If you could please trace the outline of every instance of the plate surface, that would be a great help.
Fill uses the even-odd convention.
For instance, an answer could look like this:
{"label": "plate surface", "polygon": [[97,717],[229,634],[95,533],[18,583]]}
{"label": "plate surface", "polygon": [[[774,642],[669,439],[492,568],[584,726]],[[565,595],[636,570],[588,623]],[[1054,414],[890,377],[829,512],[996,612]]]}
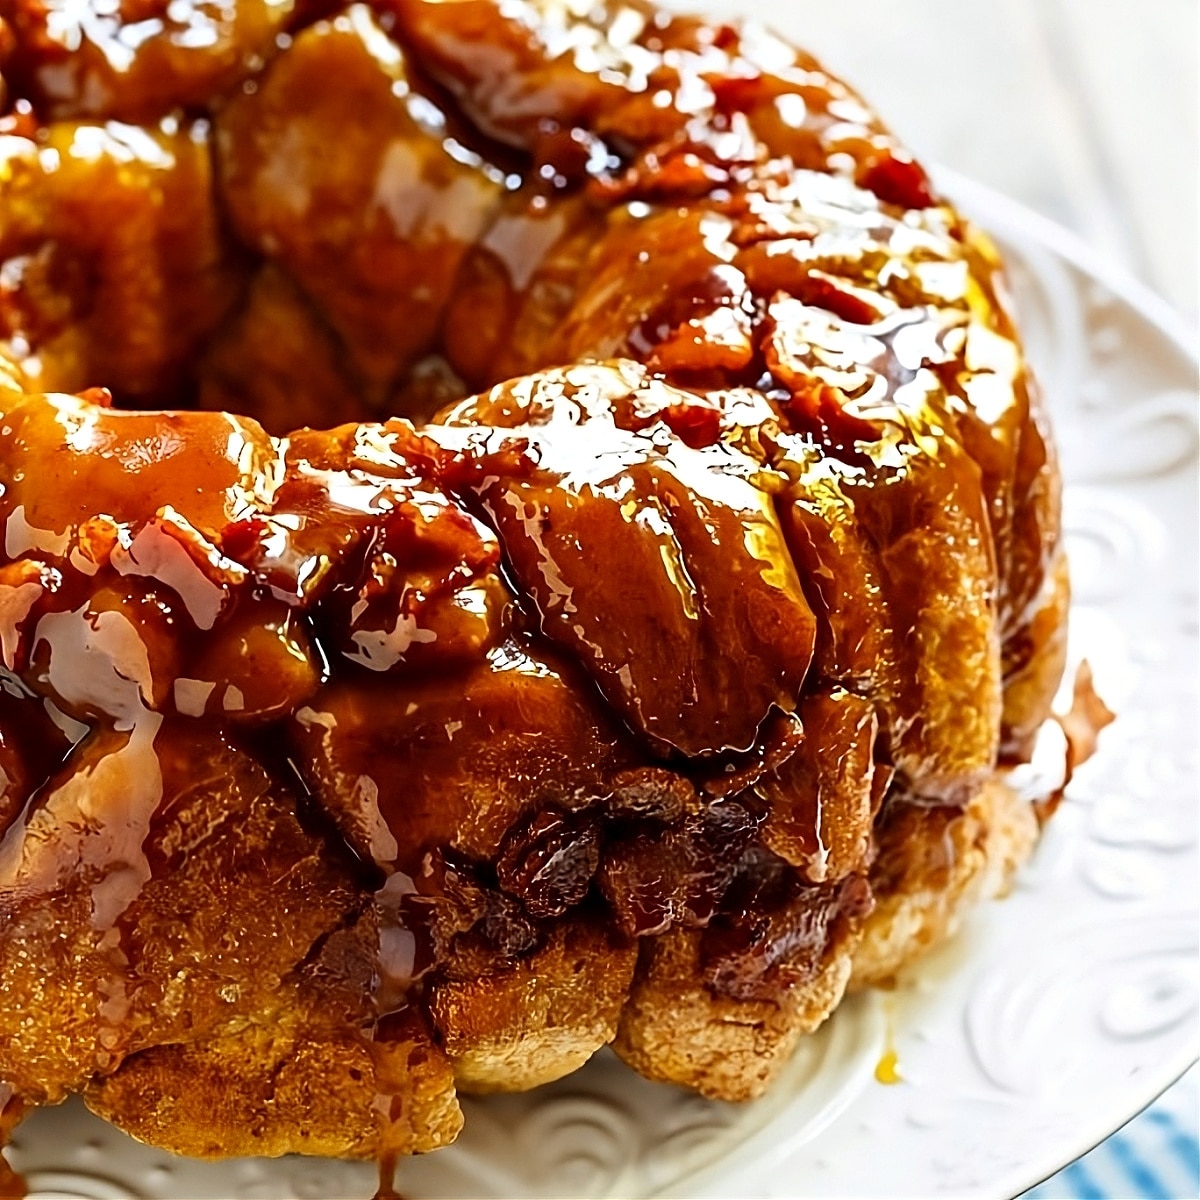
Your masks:
{"label": "plate surface", "polygon": [[[854,997],[801,1050],[770,1097],[745,1106],[715,1103],[637,1078],[606,1052],[571,1078],[524,1096],[466,1101],[467,1126],[456,1147],[404,1164],[399,1184],[409,1198],[481,1196],[948,1196],[1013,1197],[1091,1147],[1150,1101],[1195,1059],[1198,1041],[1197,658],[1197,366],[1187,331],[1157,299],[1113,274],[1064,231],[971,182],[943,173],[942,184],[1006,249],[1029,352],[1049,399],[1066,478],[1065,519],[1073,567],[1072,662],[1089,659],[1101,694],[1120,716],[1070,786],[1067,798],[1012,897],[977,913],[960,936],[893,993]],[[328,1199],[372,1195],[376,1175],[369,1165],[298,1159],[192,1163],[135,1144],[74,1104],[35,1114],[15,1136],[12,1157],[38,1197]],[[875,1067],[888,1049],[897,1055],[902,1082],[887,1087],[875,1080]]]}

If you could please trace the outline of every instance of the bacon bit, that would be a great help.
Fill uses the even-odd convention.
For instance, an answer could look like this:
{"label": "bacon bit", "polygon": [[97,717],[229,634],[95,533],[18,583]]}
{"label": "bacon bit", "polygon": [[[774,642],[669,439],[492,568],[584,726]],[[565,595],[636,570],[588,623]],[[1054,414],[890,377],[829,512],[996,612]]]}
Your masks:
{"label": "bacon bit", "polygon": [[243,565],[227,557],[182,515],[169,505],[164,507],[135,534],[127,546],[122,542],[111,551],[110,565],[122,575],[154,579],[177,594],[198,628],[208,631],[228,608],[233,598],[234,590],[246,583],[250,575]]}
{"label": "bacon bit", "polygon": [[835,279],[820,272],[807,270],[801,278],[796,280],[793,292],[796,298],[809,305],[821,308],[849,323],[863,325],[874,324],[881,316],[880,309],[847,288],[840,286]]}
{"label": "bacon bit", "polygon": [[169,8],[169,0],[120,0],[119,7],[120,20],[125,24],[136,24],[146,21],[157,19],[161,19],[166,16]]}
{"label": "bacon bit", "polygon": [[1117,718],[1095,691],[1093,673],[1087,659],[1079,663],[1074,682],[1071,708],[1064,714],[1056,714],[1054,718],[1063,730],[1067,745],[1063,779],[1060,785],[1045,797],[1034,801],[1034,809],[1040,824],[1045,824],[1058,808],[1077,768],[1094,754],[1097,747],[1099,732]]}
{"label": "bacon bit", "polygon": [[222,587],[235,587],[245,583],[249,576],[245,566],[222,554],[220,549],[175,509],[168,505],[158,510],[154,517],[143,529],[155,528],[182,546],[194,563],[210,581]]}
{"label": "bacon bit", "polygon": [[715,110],[724,115],[748,112],[770,97],[766,93],[766,81],[762,75],[745,76],[741,75],[722,75],[713,74],[702,76],[713,92],[715,100]]}
{"label": "bacon bit", "polygon": [[60,61],[69,57],[70,51],[63,41],[49,32],[49,4],[44,0],[17,0],[17,2],[6,6],[10,11],[9,19],[25,55],[33,55],[45,61]]}
{"label": "bacon bit", "polygon": [[673,197],[691,194],[704,195],[715,186],[729,184],[729,173],[723,168],[708,162],[695,153],[689,151],[681,154],[676,154],[662,161],[657,171],[651,173],[647,183],[660,193]]}
{"label": "bacon bit", "polygon": [[267,534],[269,527],[263,519],[258,517],[250,517],[229,523],[222,532],[219,540],[222,553],[235,560],[243,561],[252,555]]}
{"label": "bacon bit", "polygon": [[[828,445],[838,447],[850,454],[857,453],[856,442],[877,442],[882,432],[872,421],[846,411],[851,399],[841,387],[818,374],[818,369],[809,361],[811,350],[806,340],[792,326],[792,317],[806,307],[802,301],[778,294],[770,304],[761,349],[767,369],[789,396],[782,413],[791,419],[793,431],[812,433]],[[870,373],[873,369],[863,363],[861,371]]]}
{"label": "bacon bit", "polygon": [[723,23],[714,30],[712,40],[712,45],[719,50],[730,51],[738,47],[740,39],[737,28],[731,24]]}
{"label": "bacon bit", "polygon": [[466,512],[450,504],[440,509],[432,519],[417,505],[405,503],[398,506],[384,523],[389,535],[393,521],[402,522],[402,538],[412,559],[411,565],[438,565],[444,577],[439,584],[430,578],[429,586],[439,591],[456,586],[463,577],[474,578],[494,568],[500,560],[500,544],[487,529]]}
{"label": "bacon bit", "polygon": [[850,325],[873,325],[895,310],[895,304],[870,293],[849,280],[816,268],[807,259],[807,248],[800,237],[790,235],[764,244],[760,242],[746,247],[735,259],[735,266],[742,271],[756,296],[783,294],[807,306],[822,309]]}
{"label": "bacon bit", "polygon": [[450,455],[440,471],[438,482],[453,494],[468,492],[490,476],[526,478],[535,473],[538,466],[538,455],[530,439],[522,437],[505,438],[499,445],[475,445],[464,452]]}
{"label": "bacon bit", "polygon": [[19,109],[0,117],[0,136],[10,136],[25,139],[31,141],[35,140],[38,129],[38,122],[31,109],[25,111]]}
{"label": "bacon bit", "polygon": [[0,566],[0,584],[16,587],[32,582],[41,584],[53,577],[52,569],[40,562],[32,559],[20,559]]}
{"label": "bacon bit", "polygon": [[731,184],[729,169],[708,162],[697,153],[695,147],[685,148],[670,146],[656,148],[646,152],[622,174],[614,178],[603,176],[591,178],[588,185],[588,194],[603,203],[617,203],[631,199],[660,200],[676,203],[706,196],[716,189]]}
{"label": "bacon bit", "polygon": [[648,359],[648,366],[653,370],[666,373],[715,371],[736,373],[745,369],[753,359],[754,350],[751,340],[748,318],[738,310],[729,306],[721,306],[709,314],[691,319],[673,329],[651,352]]}
{"label": "bacon bit", "polygon": [[86,519],[80,526],[77,533],[77,539],[79,550],[83,557],[98,567],[108,566],[113,551],[120,541],[121,528],[115,520],[107,515],[101,514]]}
{"label": "bacon bit", "polygon": [[585,130],[555,126],[552,130],[539,131],[534,149],[534,162],[530,178],[555,190],[578,184],[589,176],[588,166],[598,148],[604,148],[599,138]]}
{"label": "bacon bit", "polygon": [[[764,215],[742,201],[743,212],[736,212],[734,202],[722,207],[737,221],[727,240],[742,250],[754,250],[764,243],[773,244],[791,240],[810,243],[820,235],[820,228],[813,220],[790,213],[784,216],[777,212]],[[744,260],[740,255],[735,264],[750,278],[760,266],[752,260]],[[780,285],[772,282],[770,274],[764,274],[761,286],[755,283],[755,290],[765,292],[780,290]],[[765,260],[770,253],[769,246],[759,250]]]}
{"label": "bacon bit", "polygon": [[856,441],[878,441],[881,432],[875,425],[846,411],[849,399],[840,388],[811,376],[795,378],[789,382],[791,400],[787,407],[788,413],[803,427],[816,428],[824,432],[836,442],[850,449]]}
{"label": "bacon bit", "polygon": [[86,403],[93,404],[104,409],[111,409],[113,405],[113,397],[111,392],[108,388],[92,387],[79,393],[79,398]]}
{"label": "bacon bit", "polygon": [[931,207],[935,202],[929,180],[923,169],[912,159],[902,152],[890,151],[868,166],[860,178],[860,184],[872,192],[882,201],[908,209],[921,209]]}
{"label": "bacon bit", "polygon": [[719,440],[722,423],[722,415],[719,408],[697,398],[697,402],[687,401],[671,405],[662,414],[663,422],[687,445],[694,450],[713,445]]}
{"label": "bacon bit", "polygon": [[[392,438],[392,448],[407,466],[414,468],[419,475],[428,480],[439,480],[442,475],[456,466],[459,456],[443,447],[427,436],[418,432],[408,420],[393,417],[384,424],[383,429]],[[374,460],[361,460],[354,454],[348,465],[352,467],[360,466],[376,474],[380,474],[381,464]]]}

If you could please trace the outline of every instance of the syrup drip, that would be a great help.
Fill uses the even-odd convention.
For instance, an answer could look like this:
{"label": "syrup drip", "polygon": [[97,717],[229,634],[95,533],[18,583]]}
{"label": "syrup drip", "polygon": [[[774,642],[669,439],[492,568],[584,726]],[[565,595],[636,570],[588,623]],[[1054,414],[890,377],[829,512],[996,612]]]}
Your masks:
{"label": "syrup drip", "polygon": [[404,1156],[401,1152],[390,1150],[380,1152],[378,1156],[379,1184],[372,1200],[405,1200],[404,1195],[395,1189],[396,1177],[400,1161]]}
{"label": "syrup drip", "polygon": [[889,997],[885,1002],[885,1028],[884,1049],[874,1069],[874,1079],[882,1085],[891,1086],[905,1082],[905,1078],[901,1071],[898,1053],[895,1043],[895,1012]]}
{"label": "syrup drip", "polygon": [[371,1036],[371,1052],[375,1067],[376,1094],[372,1105],[378,1128],[378,1146],[379,1186],[373,1200],[404,1200],[395,1187],[395,1178],[399,1163],[414,1151],[414,1121],[420,1118],[405,1101],[413,1092],[413,1077],[428,1063],[430,1052],[420,1042],[429,1040],[423,1019],[411,1007],[385,1015],[377,1022]]}
{"label": "syrup drip", "polygon": [[874,1070],[874,1076],[877,1082],[886,1085],[894,1085],[904,1081],[904,1077],[900,1072],[897,1052],[893,1049],[887,1049],[880,1058]]}
{"label": "syrup drip", "polygon": [[24,1200],[29,1190],[25,1179],[12,1168],[6,1158],[5,1151],[13,1132],[26,1113],[28,1105],[5,1085],[0,1084],[0,1200]]}

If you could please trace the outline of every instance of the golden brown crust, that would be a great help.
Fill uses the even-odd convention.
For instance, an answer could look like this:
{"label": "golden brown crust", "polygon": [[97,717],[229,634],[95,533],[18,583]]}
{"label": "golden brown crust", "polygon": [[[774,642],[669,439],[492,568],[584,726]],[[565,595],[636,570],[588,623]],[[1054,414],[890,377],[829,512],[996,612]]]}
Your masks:
{"label": "golden brown crust", "polygon": [[6,291],[2,327],[7,344],[24,350],[24,367],[35,387],[72,393],[100,382],[118,392],[147,403],[178,388],[196,350],[234,305],[241,280],[239,257],[223,236],[220,218],[212,202],[213,172],[206,129],[130,129],[117,125],[59,122],[46,126],[36,140],[7,137],[0,155],[0,178],[3,182],[4,222],[0,229],[0,256],[17,264],[18,284]]}
{"label": "golden brown crust", "polygon": [[956,934],[965,915],[981,901],[1006,895],[1017,869],[1027,861],[1037,842],[1039,827],[1033,807],[998,778],[985,784],[963,809],[900,804],[885,817],[879,832],[879,852],[872,882],[877,905],[865,922],[853,960],[852,987],[889,985],[901,970]]}
{"label": "golden brown crust", "polygon": [[[96,734],[79,747],[30,820],[23,846],[23,856],[5,859],[0,958],[0,1076],[27,1096],[56,1101],[93,1075],[109,1073],[128,1055],[152,1045],[205,1039],[253,1014],[276,1012],[281,988],[316,943],[363,904],[346,854],[334,852],[297,822],[295,799],[248,757],[217,738],[203,743],[167,728],[156,739],[163,786],[161,801],[129,786],[144,747],[128,735],[112,734],[118,750]],[[106,871],[95,850],[91,828],[107,826],[110,839],[124,834],[128,863],[121,872]]]}
{"label": "golden brown crust", "polygon": [[271,1015],[278,1019],[233,1030],[199,1043],[159,1045],[128,1057],[115,1074],[93,1081],[84,1094],[88,1107],[138,1139],[188,1157],[273,1156],[294,1153],[357,1158],[375,1157],[380,1150],[376,1072],[389,1070],[404,1079],[404,1132],[392,1131],[392,1146],[401,1153],[424,1153],[453,1141],[463,1121],[455,1099],[453,1071],[444,1054],[425,1035],[380,1046],[332,1029],[317,1016],[314,1025],[305,1025],[300,1007],[284,1004]]}
{"label": "golden brown crust", "polygon": [[701,933],[675,930],[645,945],[634,985],[624,1009],[614,1048],[623,1060],[647,1078],[685,1085],[710,1098],[737,1101],[761,1096],[790,1057],[801,1037],[816,1030],[839,1004],[851,974],[851,953],[858,936],[848,931],[828,947],[813,978],[785,990],[777,1000],[737,1000],[715,994],[701,980],[699,961]]}
{"label": "golden brown crust", "polygon": [[585,919],[557,925],[546,945],[508,970],[467,980],[447,980],[432,988],[430,1012],[453,1066],[455,1081],[460,1091],[475,1093],[522,1091],[570,1074],[613,1038],[638,957],[634,942],[616,937],[603,922]]}
{"label": "golden brown crust", "polygon": [[358,398],[343,369],[339,344],[316,310],[287,275],[269,265],[258,272],[250,284],[239,311],[228,319],[209,343],[197,368],[199,407],[214,411],[253,411],[268,429],[323,427],[337,422],[340,415],[353,416],[358,408]]}
{"label": "golden brown crust", "polygon": [[273,258],[318,305],[343,346],[347,366],[376,406],[382,408],[400,374],[431,348],[465,248],[480,237],[500,189],[495,176],[456,160],[437,138],[423,136],[411,103],[405,61],[366,7],[354,4],[335,20],[308,27],[260,75],[256,88],[236,96],[221,113],[216,141],[222,193],[235,229],[246,244]]}
{"label": "golden brown crust", "polygon": [[1042,592],[1031,606],[1027,620],[1007,645],[1003,719],[1005,734],[1002,752],[1010,761],[1025,761],[1031,755],[1037,733],[1050,715],[1052,702],[1065,669],[1067,648],[1067,621],[1070,599],[1070,585],[1066,555],[1060,552],[1045,579]]}

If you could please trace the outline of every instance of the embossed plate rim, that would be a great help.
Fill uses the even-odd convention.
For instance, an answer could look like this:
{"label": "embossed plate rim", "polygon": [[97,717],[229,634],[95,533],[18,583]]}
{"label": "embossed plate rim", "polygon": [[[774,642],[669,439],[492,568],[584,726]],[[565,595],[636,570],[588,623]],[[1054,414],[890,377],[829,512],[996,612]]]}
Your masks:
{"label": "embossed plate rim", "polygon": [[[1200,338],[1171,305],[1150,288],[1111,262],[1071,231],[999,191],[940,164],[933,170],[937,182],[963,211],[978,218],[985,228],[1003,229],[1012,236],[1035,241],[1100,283],[1172,342],[1181,355],[1200,373]],[[1033,1188],[1091,1150],[1120,1129],[1161,1096],[1200,1059],[1200,1033],[1193,1028],[1191,1038],[1180,1044],[1176,1053],[1139,1089],[1137,1101],[1118,1125],[1105,1124],[1060,1150],[1054,1165],[1011,1180],[1002,1191],[1006,1200]]]}

